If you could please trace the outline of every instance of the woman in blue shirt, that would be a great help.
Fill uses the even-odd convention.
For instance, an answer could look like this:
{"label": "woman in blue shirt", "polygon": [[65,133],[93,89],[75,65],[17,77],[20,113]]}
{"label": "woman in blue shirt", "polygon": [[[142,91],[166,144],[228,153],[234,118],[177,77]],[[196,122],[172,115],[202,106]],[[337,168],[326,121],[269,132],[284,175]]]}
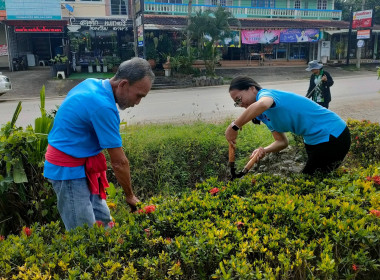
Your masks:
{"label": "woman in blue shirt", "polygon": [[288,140],[284,132],[290,132],[303,137],[308,159],[306,164],[302,172],[306,174],[313,174],[317,172],[327,173],[337,168],[341,163],[349,150],[351,142],[350,132],[345,122],[335,113],[302,96],[290,92],[286,92],[272,89],[263,89],[259,84],[249,77],[242,76],[234,78],[231,82],[229,89],[230,96],[234,101],[236,106],[243,107],[247,109],[233,122],[227,128],[225,134],[227,141],[234,146],[235,146],[239,129],[248,122],[254,119],[261,121],[270,129],[275,141],[266,147],[259,147],[253,151],[251,158],[258,154],[259,159],[263,158],[266,154],[280,151],[284,149],[288,146]]}

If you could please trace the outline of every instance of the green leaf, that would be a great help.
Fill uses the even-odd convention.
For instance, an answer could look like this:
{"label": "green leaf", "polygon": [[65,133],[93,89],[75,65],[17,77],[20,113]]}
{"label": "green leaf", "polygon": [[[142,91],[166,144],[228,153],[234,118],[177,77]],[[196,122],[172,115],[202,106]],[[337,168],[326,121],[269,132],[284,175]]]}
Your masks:
{"label": "green leaf", "polygon": [[15,183],[21,183],[28,182],[28,181],[23,165],[21,161],[18,161],[13,167],[13,179]]}

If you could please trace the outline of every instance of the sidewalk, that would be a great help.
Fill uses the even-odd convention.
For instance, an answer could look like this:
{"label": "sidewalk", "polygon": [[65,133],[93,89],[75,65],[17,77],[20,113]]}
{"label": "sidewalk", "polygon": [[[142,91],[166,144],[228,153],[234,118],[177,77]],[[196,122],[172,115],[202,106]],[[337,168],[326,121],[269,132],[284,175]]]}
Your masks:
{"label": "sidewalk", "polygon": [[[83,80],[72,80],[68,79],[64,80],[51,78],[49,67],[37,66],[39,67],[31,67],[26,71],[19,71],[11,72],[7,69],[0,70],[3,74],[9,77],[12,83],[12,90],[4,95],[0,96],[0,102],[3,101],[39,98],[39,94],[43,85],[45,85],[45,93],[47,98],[55,98],[65,96],[69,90]],[[311,73],[306,71],[307,64],[295,65],[280,65],[250,66],[244,65],[245,61],[243,61],[239,64],[235,65],[224,65],[216,69],[216,74],[228,80],[238,75],[249,75],[259,83],[278,81],[287,81],[309,79]],[[332,75],[333,79],[337,77],[364,75],[372,75],[376,76],[376,64],[362,64],[360,70],[354,70],[356,65],[350,65],[349,69],[346,67],[338,67],[326,66],[323,68]],[[177,79],[170,77],[175,81],[170,83],[170,88],[173,88],[173,83],[183,83],[184,79]],[[159,83],[162,77],[157,77],[156,83]]]}

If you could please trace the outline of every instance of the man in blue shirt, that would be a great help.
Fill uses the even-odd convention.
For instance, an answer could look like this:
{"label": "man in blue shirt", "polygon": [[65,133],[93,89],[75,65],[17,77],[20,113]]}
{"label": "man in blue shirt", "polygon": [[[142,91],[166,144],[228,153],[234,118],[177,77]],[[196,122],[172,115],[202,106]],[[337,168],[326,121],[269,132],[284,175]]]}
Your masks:
{"label": "man in blue shirt", "polygon": [[52,184],[57,195],[58,209],[67,230],[86,224],[91,226],[97,221],[105,225],[113,220],[105,200],[104,187],[109,186],[105,176],[106,165],[104,156],[100,152],[106,148],[110,157],[112,168],[118,181],[125,193],[127,203],[134,208],[139,201],[132,191],[129,162],[123,151],[121,137],[119,132],[120,118],[116,103],[121,110],[140,104],[141,99],[148,94],[154,80],[154,75],[147,60],[135,58],[122,63],[114,77],[108,80],[88,79],[79,84],[70,91],[56,114],[53,127],[48,137],[49,144],[44,167],[44,175]]}
{"label": "man in blue shirt", "polygon": [[247,109],[227,128],[225,134],[227,141],[235,147],[238,130],[245,124],[254,119],[261,121],[270,129],[275,140],[273,143],[264,148],[260,147],[253,151],[251,158],[257,154],[259,159],[263,158],[266,154],[280,151],[284,149],[288,146],[288,140],[284,132],[290,132],[303,137],[308,159],[303,171],[306,174],[313,174],[317,172],[327,173],[335,169],[340,165],[347,153],[350,147],[351,141],[349,130],[345,123],[338,115],[331,111],[306,98],[293,93],[269,89],[264,89],[252,79],[248,77],[236,77],[231,82],[229,90],[231,98],[235,101],[235,106],[240,106]]}

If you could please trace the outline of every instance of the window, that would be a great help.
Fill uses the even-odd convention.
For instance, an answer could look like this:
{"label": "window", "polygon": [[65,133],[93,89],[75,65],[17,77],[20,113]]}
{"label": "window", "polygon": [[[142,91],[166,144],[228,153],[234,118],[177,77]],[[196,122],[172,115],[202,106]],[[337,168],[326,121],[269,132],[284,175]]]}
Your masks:
{"label": "window", "polygon": [[296,9],[300,9],[301,8],[300,1],[301,0],[295,0],[294,7]]}
{"label": "window", "polygon": [[167,3],[178,4],[182,4],[182,0],[155,0],[156,3]]}
{"label": "window", "polygon": [[274,0],[251,0],[252,2],[251,6],[253,7],[264,8],[274,8]]}
{"label": "window", "polygon": [[326,10],[327,8],[327,0],[318,0],[317,7],[317,9]]}
{"label": "window", "polygon": [[127,6],[125,0],[111,0],[111,15],[126,15],[127,13]]}
{"label": "window", "polygon": [[104,0],[81,0],[79,1],[86,2],[101,2]]}

